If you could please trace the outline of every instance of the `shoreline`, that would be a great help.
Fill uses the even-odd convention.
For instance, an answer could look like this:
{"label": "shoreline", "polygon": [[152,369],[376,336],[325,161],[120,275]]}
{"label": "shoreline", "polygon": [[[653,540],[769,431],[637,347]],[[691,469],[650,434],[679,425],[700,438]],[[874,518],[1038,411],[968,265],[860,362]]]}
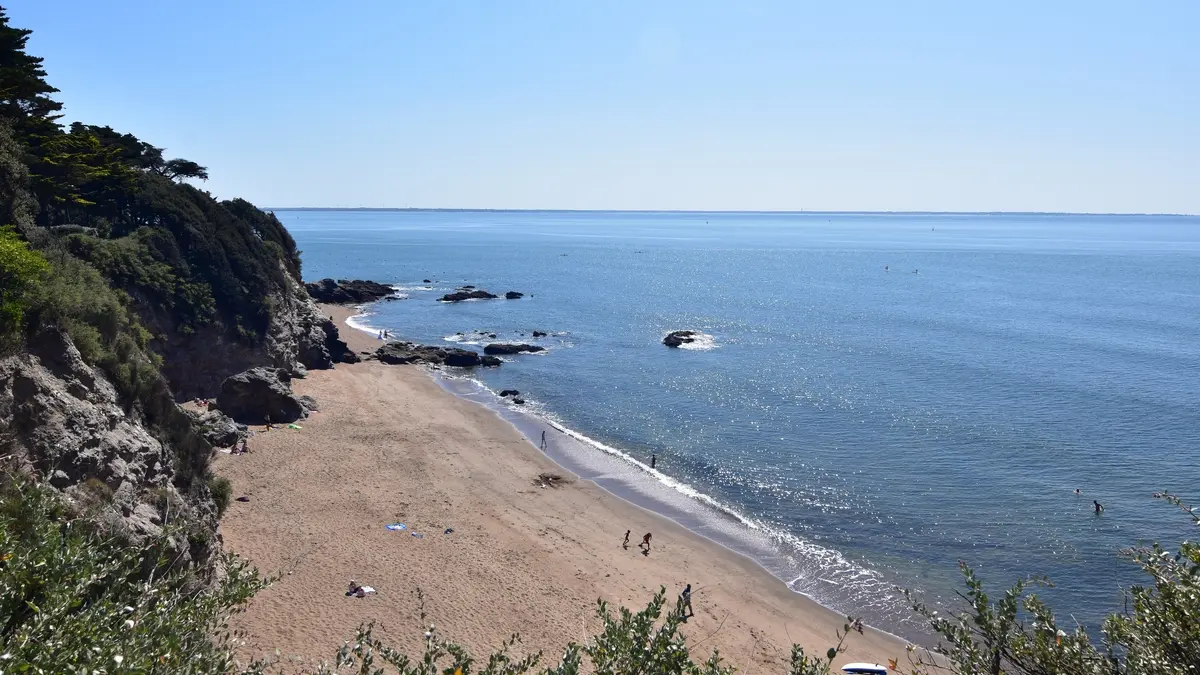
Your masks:
{"label": "shoreline", "polygon": [[[616,448],[596,440],[526,406],[513,406],[477,379],[472,372],[448,374],[442,369],[419,368],[449,394],[485,408],[499,419],[516,429],[532,447],[563,469],[594,484],[613,497],[676,524],[716,546],[746,558],[784,586],[787,591],[800,596],[844,619],[841,610],[794,586],[803,579],[814,585],[837,583],[826,579],[834,570],[828,567],[831,554],[850,567],[837,551],[821,549],[811,555],[821,561],[796,566],[793,550],[806,547],[804,543],[789,539],[788,547],[777,542],[776,536],[790,537],[765,528],[730,506]],[[376,302],[357,305],[319,305],[344,328],[349,328],[358,351],[373,351],[381,343],[365,319],[373,315],[369,310]],[[922,644],[920,639],[914,640],[863,619],[872,629],[906,644]],[[912,618],[906,602],[896,624]],[[851,608],[857,606],[854,598],[848,595],[841,600]],[[539,436],[548,432],[546,448],[539,447]],[[880,593],[892,592],[892,586],[880,585]],[[919,628],[907,626],[919,633]]]}
{"label": "shoreline", "polygon": [[[794,640],[816,654],[832,645],[846,618],[791,589],[757,562],[663,516],[620,498],[592,481],[570,477],[562,487],[538,487],[539,472],[567,474],[512,424],[488,408],[452,394],[422,370],[369,362],[314,372],[294,383],[298,393],[316,396],[322,411],[301,424],[303,430],[260,433],[251,442],[251,455],[218,457],[216,472],[233,480],[235,494],[251,500],[232,504],[221,525],[227,548],[247,558],[266,573],[283,572],[279,581],[256,597],[234,623],[249,636],[240,653],[246,660],[280,651],[283,663],[292,667],[328,660],[361,622],[376,621],[376,633],[400,649],[419,649],[421,607],[447,638],[463,644],[480,657],[516,631],[525,639],[515,652],[544,650],[548,662],[569,641],[584,642],[600,625],[594,615],[596,598],[639,610],[662,585],[671,603],[685,582],[694,584],[696,616],[684,626],[696,658],[718,647],[725,661],[747,672],[781,672]],[[847,640],[848,650],[834,662],[904,660],[905,642],[871,628]],[[346,324],[355,308],[322,306],[345,331],[343,338],[355,352],[374,350],[380,341]],[[361,600],[342,596],[348,578],[377,588],[380,594]],[[652,553],[642,556],[635,545],[644,531],[653,532]],[[383,529],[389,522],[402,522],[421,539]],[[625,529],[634,530],[628,550],[619,545]]]}

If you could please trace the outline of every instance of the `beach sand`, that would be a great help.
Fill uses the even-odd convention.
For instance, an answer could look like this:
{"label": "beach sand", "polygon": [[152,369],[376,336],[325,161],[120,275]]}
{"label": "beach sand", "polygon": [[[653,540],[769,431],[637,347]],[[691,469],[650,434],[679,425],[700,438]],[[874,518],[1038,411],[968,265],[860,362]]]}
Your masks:
{"label": "beach sand", "polygon": [[[248,496],[249,502],[232,502],[221,524],[225,547],[281,579],[256,597],[233,625],[249,634],[240,654],[246,659],[280,652],[286,671],[328,660],[361,623],[375,621],[377,634],[418,657],[423,633],[417,590],[424,595],[424,611],[443,637],[461,643],[481,658],[515,632],[523,639],[516,652],[544,650],[543,663],[556,663],[567,641],[585,642],[597,629],[596,599],[640,610],[663,584],[671,607],[685,583],[693,584],[695,617],[684,627],[697,661],[717,647],[726,661],[749,673],[785,673],[792,640],[821,655],[832,643],[845,618],[792,591],[754,562],[561,470],[515,429],[483,406],[455,398],[417,367],[384,365],[373,361],[316,372],[293,382],[296,392],[315,397],[322,408],[296,430],[276,429],[250,439],[251,454],[217,457],[215,472],[232,480],[235,496]],[[851,636],[837,663],[904,659],[904,642],[871,629]],[[352,309],[325,306],[354,351],[374,350],[380,342],[344,324]],[[363,600],[343,595],[351,578],[378,590]],[[534,481],[543,472],[562,474],[571,481],[561,487],[541,488]],[[653,533],[651,553],[644,557],[636,546],[645,532]],[[383,526],[403,522],[409,529],[396,533]],[[620,546],[625,529],[632,530],[629,549]]]}

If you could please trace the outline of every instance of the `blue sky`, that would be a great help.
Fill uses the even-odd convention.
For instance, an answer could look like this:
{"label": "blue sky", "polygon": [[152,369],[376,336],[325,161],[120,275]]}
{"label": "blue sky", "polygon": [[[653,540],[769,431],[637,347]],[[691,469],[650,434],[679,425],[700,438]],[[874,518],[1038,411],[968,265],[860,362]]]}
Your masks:
{"label": "blue sky", "polygon": [[12,24],[35,29],[29,50],[42,57],[71,119],[114,126],[211,168],[207,188],[220,197],[242,196],[266,206],[787,210],[1000,210],[1200,213],[1200,2],[701,2],[461,2],[256,0],[207,2],[8,0]]}

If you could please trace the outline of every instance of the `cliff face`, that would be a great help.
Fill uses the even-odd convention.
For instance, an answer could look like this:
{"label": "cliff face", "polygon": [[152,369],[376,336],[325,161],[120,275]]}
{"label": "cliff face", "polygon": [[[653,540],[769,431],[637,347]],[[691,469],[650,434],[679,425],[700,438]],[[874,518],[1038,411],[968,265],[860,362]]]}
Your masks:
{"label": "cliff face", "polygon": [[138,303],[141,316],[155,337],[150,347],[163,357],[162,370],[177,400],[214,397],[225,378],[254,367],[271,366],[302,374],[305,369],[329,369],[345,349],[332,322],[320,312],[303,287],[290,276],[284,275],[284,285],[266,290],[272,309],[267,330],[251,343],[243,339],[238,339],[223,327],[214,325],[194,332],[180,330],[169,317],[149,309],[149,303]]}
{"label": "cliff face", "polygon": [[59,490],[82,509],[93,509],[110,531],[140,544],[157,538],[169,522],[184,522],[192,536],[177,534],[170,546],[181,562],[205,559],[214,549],[217,518],[213,500],[202,475],[212,448],[191,430],[190,421],[172,402],[168,391],[162,387],[145,408],[123,405],[115,388],[99,371],[87,365],[68,337],[59,331],[45,331],[32,340],[29,351],[0,360],[0,430],[9,460]]}

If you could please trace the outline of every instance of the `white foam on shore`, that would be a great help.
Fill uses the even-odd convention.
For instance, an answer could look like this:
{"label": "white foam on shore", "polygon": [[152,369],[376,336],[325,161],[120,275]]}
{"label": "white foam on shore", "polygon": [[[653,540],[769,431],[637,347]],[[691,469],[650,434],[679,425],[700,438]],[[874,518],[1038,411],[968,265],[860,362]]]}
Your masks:
{"label": "white foam on shore", "polygon": [[368,318],[375,315],[365,310],[368,305],[360,305],[355,307],[356,313],[348,317],[344,322],[350,327],[372,335],[377,336],[382,329],[373,326],[368,322]]}
{"label": "white foam on shore", "polygon": [[[900,602],[885,602],[897,598],[895,587],[883,579],[882,575],[847,558],[838,551],[781,530],[750,516],[691,485],[657,470],[621,449],[592,438],[567,426],[546,410],[542,403],[523,393],[526,405],[514,406],[474,376],[456,376],[430,371],[443,386],[449,381],[465,381],[471,384],[479,398],[448,388],[451,393],[483,404],[496,412],[503,410],[558,431],[581,446],[594,450],[626,467],[636,469],[632,473],[615,467],[605,469],[585,456],[579,457],[563,446],[558,447],[566,455],[600,472],[596,479],[612,480],[668,510],[651,509],[683,525],[687,525],[670,515],[670,510],[681,510],[705,529],[711,529],[717,538],[691,528],[693,532],[728,548],[723,539],[741,542],[732,549],[753,559],[792,590],[828,607],[840,610],[856,610],[868,606],[893,620],[900,620],[907,606]],[[631,501],[628,497],[599,485],[618,498]],[[529,442],[536,446],[538,442],[518,426]],[[687,501],[699,506],[689,508]]]}

